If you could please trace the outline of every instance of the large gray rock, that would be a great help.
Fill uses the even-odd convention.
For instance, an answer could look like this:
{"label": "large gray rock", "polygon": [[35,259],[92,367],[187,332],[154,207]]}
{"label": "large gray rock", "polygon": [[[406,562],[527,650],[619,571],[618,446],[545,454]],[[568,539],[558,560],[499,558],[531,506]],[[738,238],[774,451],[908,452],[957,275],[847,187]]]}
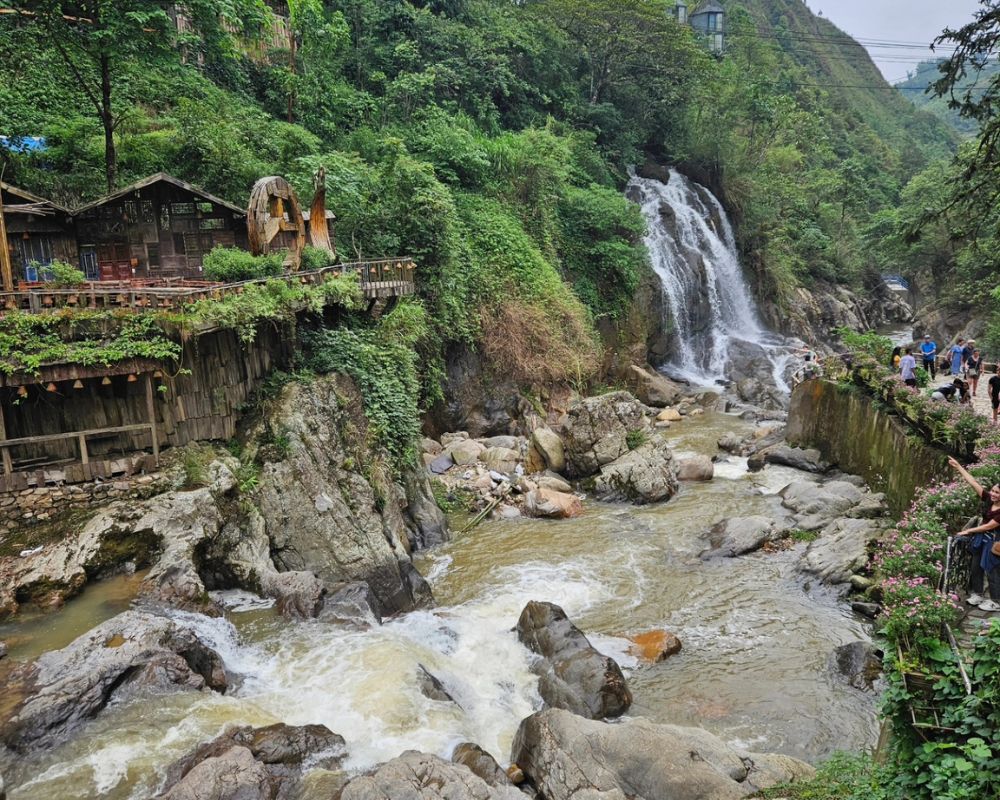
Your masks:
{"label": "large gray rock", "polygon": [[539,693],[550,707],[566,709],[576,714],[596,719],[619,716],[630,708],[632,697],[619,666],[612,658],[603,655],[594,648],[584,634],[570,621],[563,610],[554,604],[532,601],[525,606],[518,621],[516,629],[520,642],[542,657],[531,667],[539,677]]}
{"label": "large gray rock", "polygon": [[683,481],[692,481],[701,482],[713,480],[714,474],[714,464],[709,456],[703,455],[697,455],[682,459],[681,458],[678,469],[678,480]]}
{"label": "large gray rock", "polygon": [[514,471],[520,460],[519,452],[512,449],[500,447],[492,447],[483,451],[480,457],[481,461],[488,469],[504,475],[508,475]]}
{"label": "large gray rock", "polygon": [[575,494],[540,487],[528,492],[525,496],[525,503],[524,510],[530,516],[544,518],[560,519],[576,517],[583,513],[583,504]]}
{"label": "large gray rock", "polygon": [[360,628],[367,628],[380,625],[382,621],[381,611],[378,601],[368,584],[358,581],[330,588],[331,592],[324,598],[322,607],[317,616],[320,621],[348,625]]}
{"label": "large gray rock", "polygon": [[641,504],[667,501],[678,491],[678,467],[667,442],[661,435],[652,435],[646,442],[601,469],[600,474],[593,479],[593,490],[600,499],[611,501],[627,501]]}
{"label": "large gray rock", "polygon": [[113,617],[77,639],[63,649],[47,652],[31,663],[0,662],[0,678],[4,686],[4,701],[0,706],[0,742],[18,752],[52,744],[98,713],[111,702],[153,693],[210,689],[225,692],[227,681],[221,658],[190,629],[166,618],[147,612],[132,610]]}
{"label": "large gray rock", "polygon": [[501,786],[514,786],[508,775],[500,766],[495,759],[478,745],[473,743],[462,743],[457,746],[452,754],[452,761],[465,766],[490,786],[496,787]]}
{"label": "large gray rock", "polygon": [[838,584],[850,582],[852,574],[868,565],[868,544],[878,538],[883,528],[878,524],[866,519],[845,518],[836,520],[822,529],[818,538],[810,543],[802,557],[800,565],[805,572],[816,575],[825,583]]}
{"label": "large gray rock", "polygon": [[[589,720],[555,709],[538,712],[522,721],[512,745],[512,761],[522,768],[546,800],[739,800],[762,787],[752,782],[757,766],[752,755],[733,748],[703,729],[654,724],[644,719],[627,719],[617,725]],[[788,782],[813,775],[813,768],[793,759],[762,757],[762,784],[773,785],[778,774]]]}
{"label": "large gray rock", "polygon": [[337,800],[524,800],[524,795],[515,787],[502,785],[492,786],[464,765],[445,761],[435,756],[409,751],[363,775],[353,778],[340,793]]}
{"label": "large gray rock", "polygon": [[711,548],[702,554],[702,558],[735,557],[758,550],[766,543],[777,539],[783,532],[776,524],[774,518],[761,516],[731,518],[717,523],[711,530],[709,535]]}
{"label": "large gray rock", "polygon": [[831,655],[830,664],[833,671],[855,688],[864,691],[870,691],[882,672],[882,660],[880,654],[870,642],[856,641],[837,647]]}
{"label": "large gray rock", "polygon": [[373,470],[363,475],[363,467],[374,458],[367,448],[367,421],[363,413],[364,402],[354,382],[344,376],[328,375],[306,384],[289,383],[270,406],[259,425],[262,430],[281,430],[287,443],[281,461],[269,461],[263,465],[256,500],[265,522],[274,562],[283,571],[310,570],[327,584],[362,580],[370,585],[385,613],[405,611],[431,602],[431,590],[410,562],[411,543],[405,517],[406,500],[392,482]]}
{"label": "large gray rock", "polygon": [[862,500],[863,492],[857,487],[844,481],[833,481],[822,485],[805,481],[795,481],[781,490],[782,505],[796,515],[796,525],[803,530],[818,530],[848,512]]}
{"label": "large gray rock", "polygon": [[414,549],[423,549],[446,542],[450,537],[447,519],[435,500],[427,472],[414,464],[403,467],[401,478],[406,506],[403,518],[409,532],[410,543]]}
{"label": "large gray rock", "polygon": [[567,476],[574,478],[595,475],[602,467],[616,460],[629,452],[629,433],[648,431],[650,426],[646,416],[646,407],[628,392],[616,392],[579,401],[569,409],[564,443]]}
{"label": "large gray rock", "polygon": [[640,401],[649,406],[658,407],[664,407],[674,405],[683,395],[682,388],[661,374],[650,369],[635,365],[631,365],[627,374],[627,382],[629,387]]}
{"label": "large gray rock", "polygon": [[819,451],[814,449],[804,449],[793,447],[782,443],[769,446],[754,453],[748,460],[748,468],[752,471],[759,471],[767,464],[775,464],[787,466],[802,471],[819,474],[827,472],[831,469],[831,465],[823,460]]}
{"label": "large gray rock", "polygon": [[202,745],[168,769],[165,789],[157,800],[289,800],[293,797],[306,765],[328,769],[338,769],[346,753],[344,739],[322,725],[290,726],[280,723],[256,730],[248,726],[230,729],[215,739]]}

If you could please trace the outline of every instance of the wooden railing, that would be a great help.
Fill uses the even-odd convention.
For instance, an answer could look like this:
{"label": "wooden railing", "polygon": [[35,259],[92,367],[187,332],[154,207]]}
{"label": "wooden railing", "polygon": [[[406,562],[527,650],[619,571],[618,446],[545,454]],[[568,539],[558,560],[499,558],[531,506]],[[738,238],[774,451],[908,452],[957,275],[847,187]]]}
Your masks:
{"label": "wooden railing", "polygon": [[63,433],[38,435],[14,439],[0,440],[0,451],[2,455],[3,471],[5,475],[11,474],[14,468],[8,448],[23,445],[35,445],[40,443],[74,439],[78,441],[80,462],[84,464],[89,463],[89,454],[86,441],[88,437],[125,433],[133,433],[143,431],[150,433],[154,458],[158,459],[159,447],[156,424],[146,423]]}
{"label": "wooden railing", "polygon": [[289,273],[279,276],[228,283],[188,280],[147,280],[91,282],[71,287],[55,287],[46,283],[23,284],[14,292],[0,292],[0,314],[13,311],[40,313],[68,308],[87,309],[123,308],[179,310],[200,300],[221,299],[227,295],[242,293],[248,286],[264,284],[279,277],[289,281],[313,284],[322,282],[330,274],[358,274],[363,295],[370,299],[397,297],[413,294],[415,290],[414,276],[415,264],[408,258],[356,262],[330,266],[317,270]]}

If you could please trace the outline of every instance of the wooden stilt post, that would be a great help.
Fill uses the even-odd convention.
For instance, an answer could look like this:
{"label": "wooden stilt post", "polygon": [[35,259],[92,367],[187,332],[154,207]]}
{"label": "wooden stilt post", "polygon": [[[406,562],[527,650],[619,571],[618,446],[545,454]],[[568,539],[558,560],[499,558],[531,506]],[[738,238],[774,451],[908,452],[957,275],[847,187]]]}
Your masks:
{"label": "wooden stilt post", "polygon": [[[9,476],[12,472],[12,461],[9,448],[3,446],[2,451],[2,459],[4,474]],[[5,440],[7,439],[4,410],[2,401],[0,401],[0,439]]]}
{"label": "wooden stilt post", "polygon": [[156,423],[154,399],[151,373],[147,372],[144,377],[146,396],[147,415],[151,433],[152,445],[154,459],[158,466],[159,450],[158,433]]}
{"label": "wooden stilt post", "polygon": [[2,197],[2,190],[0,190],[0,278],[2,278],[3,292],[14,292],[13,278],[13,274],[3,208]]}
{"label": "wooden stilt post", "polygon": [[82,464],[89,464],[89,455],[86,442],[86,436],[81,433],[78,438],[81,460]]}

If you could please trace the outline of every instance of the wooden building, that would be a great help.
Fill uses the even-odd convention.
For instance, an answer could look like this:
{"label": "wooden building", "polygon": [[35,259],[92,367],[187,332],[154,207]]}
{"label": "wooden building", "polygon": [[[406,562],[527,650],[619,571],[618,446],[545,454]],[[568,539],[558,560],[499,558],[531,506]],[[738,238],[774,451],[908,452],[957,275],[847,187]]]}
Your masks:
{"label": "wooden building", "polygon": [[54,260],[60,260],[74,265],[79,264],[74,222],[69,209],[6,183],[0,182],[0,201],[3,211],[3,226],[5,230],[13,282],[33,282],[44,278],[44,268]]}
{"label": "wooden building", "polygon": [[246,210],[164,173],[157,173],[74,211],[80,266],[100,280],[122,280],[134,278],[199,278],[202,274],[203,257],[215,246],[247,248]]}

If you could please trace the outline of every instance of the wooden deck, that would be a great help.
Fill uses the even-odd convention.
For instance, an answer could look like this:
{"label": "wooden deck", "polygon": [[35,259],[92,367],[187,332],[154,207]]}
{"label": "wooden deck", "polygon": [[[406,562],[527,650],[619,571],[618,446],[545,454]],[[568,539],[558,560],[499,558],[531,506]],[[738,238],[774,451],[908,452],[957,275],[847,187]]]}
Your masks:
{"label": "wooden deck", "polygon": [[[65,309],[101,309],[128,308],[148,310],[181,311],[187,306],[202,300],[219,300],[229,295],[242,293],[247,287],[264,284],[276,278],[263,278],[243,282],[225,283],[186,280],[162,281],[140,280],[117,282],[90,282],[77,287],[54,287],[49,284],[32,284],[11,292],[0,292],[0,315],[10,312],[43,313]],[[287,281],[308,284],[320,283],[332,274],[358,274],[362,295],[370,300],[407,296],[415,293],[414,262],[408,258],[356,262],[326,267],[318,270],[288,273],[280,277]]]}

